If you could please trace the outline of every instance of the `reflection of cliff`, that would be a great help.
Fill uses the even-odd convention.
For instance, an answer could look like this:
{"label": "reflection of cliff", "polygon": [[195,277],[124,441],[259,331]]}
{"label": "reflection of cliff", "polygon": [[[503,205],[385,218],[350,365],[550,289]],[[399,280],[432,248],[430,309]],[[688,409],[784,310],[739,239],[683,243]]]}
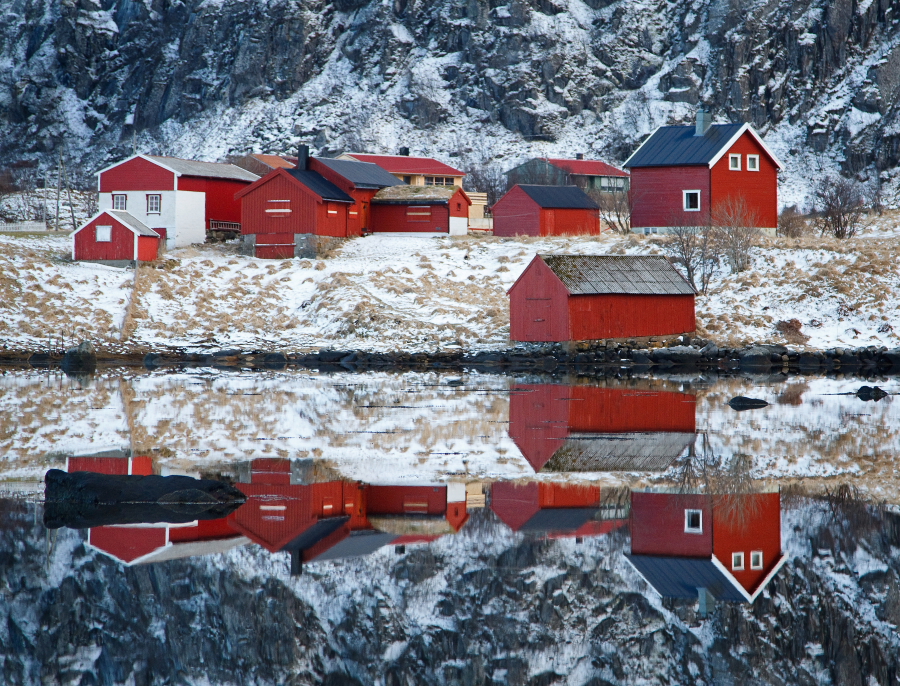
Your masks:
{"label": "reflection of cliff", "polygon": [[548,384],[520,384],[513,387],[510,403],[510,435],[535,471],[662,471],[694,443],[696,398],[692,395],[660,390],[646,390]]}

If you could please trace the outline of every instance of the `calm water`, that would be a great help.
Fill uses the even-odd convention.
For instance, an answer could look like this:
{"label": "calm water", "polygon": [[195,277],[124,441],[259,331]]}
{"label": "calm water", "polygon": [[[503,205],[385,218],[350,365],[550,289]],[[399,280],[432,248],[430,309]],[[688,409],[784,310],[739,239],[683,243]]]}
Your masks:
{"label": "calm water", "polygon": [[[0,375],[0,537],[0,684],[591,684],[896,684],[900,676],[900,477],[896,474],[900,405],[894,397],[864,402],[855,393],[864,382],[896,393],[897,380],[677,377],[598,380],[458,374],[333,374],[196,370],[178,373],[140,372],[76,379],[40,371]],[[58,485],[73,479],[99,502],[44,501],[44,478]],[[737,395],[766,400],[767,407],[737,413],[726,402]],[[130,484],[128,475],[183,476]],[[222,504],[224,488],[240,500]],[[109,496],[128,492],[128,504]]]}

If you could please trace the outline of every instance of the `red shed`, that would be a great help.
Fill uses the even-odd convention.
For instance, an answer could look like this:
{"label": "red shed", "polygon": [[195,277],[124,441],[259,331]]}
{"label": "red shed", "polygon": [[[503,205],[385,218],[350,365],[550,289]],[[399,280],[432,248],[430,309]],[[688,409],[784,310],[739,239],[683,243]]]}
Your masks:
{"label": "red shed", "polygon": [[730,200],[742,200],[757,227],[774,236],[778,218],[778,172],[784,167],[749,124],[711,125],[709,115],[700,112],[695,126],[666,126],[658,128],[632,155],[624,165],[631,171],[631,192],[634,206],[631,219],[633,231],[640,233],[666,232],[671,226],[694,226],[717,221],[717,215]]}
{"label": "red shed", "polygon": [[781,547],[780,494],[774,493],[716,495],[633,492],[632,497],[632,549],[628,559],[662,596],[685,598],[697,597],[698,589],[705,589],[717,600],[752,603],[785,562]]}
{"label": "red shed", "polygon": [[648,256],[537,255],[509,290],[510,306],[510,340],[540,342],[593,340],[661,336],[693,332],[695,328],[694,289],[664,257]]}
{"label": "red shed", "polygon": [[519,235],[538,236],[581,235],[600,235],[599,206],[577,186],[514,185],[492,208],[494,235],[507,237]]}
{"label": "red shed", "polygon": [[106,210],[96,215],[71,234],[73,241],[73,261],[91,261],[118,266],[132,265],[142,261],[147,262],[157,259],[160,248],[160,236],[126,211]]}
{"label": "red shed", "polygon": [[468,231],[468,212],[471,201],[463,189],[456,186],[418,186],[401,185],[382,189],[372,198],[372,231],[377,232],[429,232],[446,233],[450,235],[466,235]]}

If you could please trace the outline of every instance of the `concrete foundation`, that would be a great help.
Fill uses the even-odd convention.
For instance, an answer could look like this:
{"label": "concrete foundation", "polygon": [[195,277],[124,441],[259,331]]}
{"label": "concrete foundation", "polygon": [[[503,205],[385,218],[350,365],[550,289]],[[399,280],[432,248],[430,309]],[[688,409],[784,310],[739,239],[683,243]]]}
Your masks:
{"label": "concrete foundation", "polygon": [[[310,234],[294,234],[294,242],[293,257],[298,258],[315,259],[327,252],[337,247],[348,239],[340,237],[320,236]],[[257,234],[245,234],[240,237],[239,248],[239,254],[251,257],[256,257]]]}

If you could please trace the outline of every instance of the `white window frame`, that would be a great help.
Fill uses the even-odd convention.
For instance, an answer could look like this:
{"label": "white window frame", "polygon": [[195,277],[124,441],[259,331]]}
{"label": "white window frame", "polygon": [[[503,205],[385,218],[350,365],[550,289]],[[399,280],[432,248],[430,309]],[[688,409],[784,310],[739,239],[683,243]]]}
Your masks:
{"label": "white window frame", "polygon": [[740,154],[729,154],[729,170],[734,171],[741,171],[742,163]]}
{"label": "white window frame", "polygon": [[[112,209],[120,211],[127,211],[127,195],[123,194],[112,194]],[[121,200],[121,207],[117,205],[120,198]]]}
{"label": "white window frame", "polygon": [[[147,214],[161,214],[161,194],[147,194]],[[151,209],[151,200],[155,198],[156,204],[156,209]]]}
{"label": "white window frame", "polygon": [[[703,534],[703,514],[702,510],[696,509],[685,509],[685,533],[699,534]],[[699,514],[699,527],[690,527],[690,518],[693,513]]]}
{"label": "white window frame", "polygon": [[[698,188],[693,190],[683,190],[683,207],[684,211],[689,212],[700,212],[701,202],[701,192]],[[687,198],[689,194],[693,194],[696,193],[697,197],[697,208],[688,208]]]}
{"label": "white window frame", "polygon": [[732,552],[732,558],[731,569],[734,571],[743,571],[745,567],[744,568],[745,561],[743,552]]}
{"label": "white window frame", "polygon": [[[747,170],[754,172],[760,172],[760,167],[759,160],[760,156],[758,154],[754,155],[747,155]],[[751,162],[756,163],[751,165]]]}
{"label": "white window frame", "polygon": [[[752,551],[750,555],[750,568],[754,570],[762,570],[764,566],[764,557],[762,551]],[[758,555],[758,563],[756,560]]]}
{"label": "white window frame", "polygon": [[[112,225],[95,225],[95,242],[112,242]],[[102,234],[100,230],[104,230]]]}

